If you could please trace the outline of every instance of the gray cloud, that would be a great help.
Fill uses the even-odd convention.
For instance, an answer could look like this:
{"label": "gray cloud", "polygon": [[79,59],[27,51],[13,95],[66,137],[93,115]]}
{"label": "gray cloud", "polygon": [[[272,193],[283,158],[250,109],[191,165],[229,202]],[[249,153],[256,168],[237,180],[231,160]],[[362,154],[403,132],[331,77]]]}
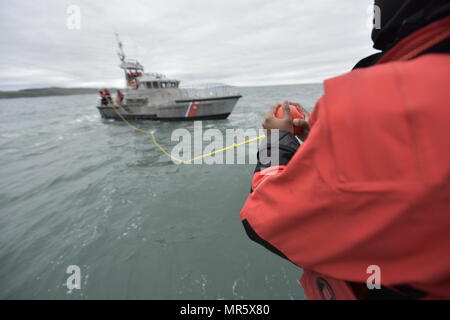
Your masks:
{"label": "gray cloud", "polygon": [[[372,0],[350,0],[339,2],[328,0],[285,0],[279,1],[257,0],[189,0],[133,0],[125,1],[49,0],[12,2],[0,0],[1,51],[0,56],[0,90],[35,87],[62,86],[90,87],[123,85],[122,73],[118,66],[114,32],[120,32],[128,57],[139,59],[146,67],[147,71],[161,72],[181,80],[186,84],[193,84],[197,82],[221,82],[234,85],[260,85],[315,82],[346,72],[361,58],[372,53],[369,29],[366,24],[370,18],[369,10]],[[68,5],[78,5],[81,9],[81,30],[69,30],[66,26]]]}

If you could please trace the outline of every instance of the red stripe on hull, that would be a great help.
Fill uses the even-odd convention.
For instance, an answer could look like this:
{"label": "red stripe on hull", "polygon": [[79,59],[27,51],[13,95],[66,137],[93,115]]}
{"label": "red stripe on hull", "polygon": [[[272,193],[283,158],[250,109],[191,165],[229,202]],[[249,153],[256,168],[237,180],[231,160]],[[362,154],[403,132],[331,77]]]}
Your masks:
{"label": "red stripe on hull", "polygon": [[200,102],[192,102],[189,107],[189,109],[187,115],[188,118],[196,116],[200,108],[201,104]]}

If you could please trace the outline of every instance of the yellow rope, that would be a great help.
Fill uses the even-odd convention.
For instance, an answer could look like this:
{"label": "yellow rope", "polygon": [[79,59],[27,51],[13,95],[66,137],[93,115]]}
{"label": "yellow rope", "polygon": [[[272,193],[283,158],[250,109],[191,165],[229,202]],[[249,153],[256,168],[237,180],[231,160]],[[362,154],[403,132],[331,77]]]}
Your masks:
{"label": "yellow rope", "polygon": [[241,146],[249,144],[261,140],[267,137],[263,135],[253,139],[247,140],[243,142],[226,147],[209,153],[198,156],[189,160],[185,160],[179,159],[173,156],[162,147],[157,141],[155,135],[151,132],[138,128],[133,125],[127,120],[122,115],[116,108],[115,105],[112,105],[113,110],[126,125],[131,129],[137,132],[140,132],[151,136],[153,144],[164,154],[176,162],[185,164],[189,164],[197,160],[216,155],[216,154],[240,147]]}

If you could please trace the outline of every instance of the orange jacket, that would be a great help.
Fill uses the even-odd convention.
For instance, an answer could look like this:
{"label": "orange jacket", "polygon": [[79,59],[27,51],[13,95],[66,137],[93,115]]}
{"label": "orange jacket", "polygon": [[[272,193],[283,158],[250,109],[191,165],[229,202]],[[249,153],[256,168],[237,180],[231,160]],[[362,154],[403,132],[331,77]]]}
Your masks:
{"label": "orange jacket", "polygon": [[[364,69],[360,69],[325,82],[325,93],[317,104],[310,121],[311,131],[307,141],[295,152],[295,141],[290,141],[293,158],[283,163],[283,153],[278,167],[258,168],[252,186],[253,191],[241,211],[241,216],[249,236],[303,268],[334,279],[365,284],[368,277],[367,268],[371,265],[380,266],[382,285],[388,288],[407,285],[425,293],[427,298],[450,298],[450,54],[426,54],[406,62],[398,57],[392,61],[385,57],[383,64]],[[261,174],[274,169],[278,169],[277,174],[267,175]],[[281,138],[289,140],[289,133]]]}

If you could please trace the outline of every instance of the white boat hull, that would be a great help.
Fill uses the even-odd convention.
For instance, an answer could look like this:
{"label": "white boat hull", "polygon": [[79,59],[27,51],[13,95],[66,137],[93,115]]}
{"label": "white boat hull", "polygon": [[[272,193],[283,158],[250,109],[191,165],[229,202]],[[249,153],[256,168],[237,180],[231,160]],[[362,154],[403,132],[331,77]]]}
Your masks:
{"label": "white boat hull", "polygon": [[175,121],[186,121],[216,119],[226,119],[230,115],[241,96],[230,96],[196,99],[187,99],[179,100],[163,105],[146,105],[140,106],[123,104],[125,105],[106,105],[97,106],[102,118],[109,119],[120,119],[118,112],[124,119],[141,119],[152,120]]}

